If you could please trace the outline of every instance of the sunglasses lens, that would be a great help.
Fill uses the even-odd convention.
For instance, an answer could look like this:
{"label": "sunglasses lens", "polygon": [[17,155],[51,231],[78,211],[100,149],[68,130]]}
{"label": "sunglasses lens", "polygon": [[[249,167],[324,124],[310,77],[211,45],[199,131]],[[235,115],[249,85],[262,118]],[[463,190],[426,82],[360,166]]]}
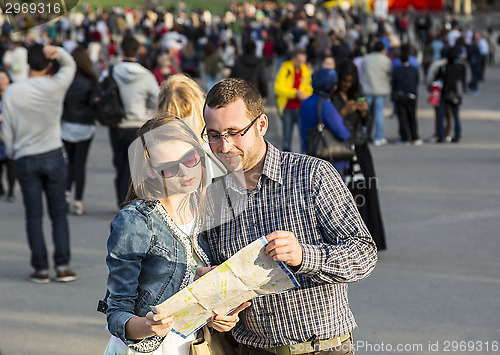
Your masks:
{"label": "sunglasses lens", "polygon": [[177,165],[169,167],[160,171],[160,175],[164,178],[170,178],[176,175],[179,169],[179,165],[177,163]]}
{"label": "sunglasses lens", "polygon": [[199,151],[193,150],[194,151],[190,152],[187,154],[185,156],[182,160],[182,164],[190,168],[195,166],[199,163],[200,159],[200,156],[198,152]]}

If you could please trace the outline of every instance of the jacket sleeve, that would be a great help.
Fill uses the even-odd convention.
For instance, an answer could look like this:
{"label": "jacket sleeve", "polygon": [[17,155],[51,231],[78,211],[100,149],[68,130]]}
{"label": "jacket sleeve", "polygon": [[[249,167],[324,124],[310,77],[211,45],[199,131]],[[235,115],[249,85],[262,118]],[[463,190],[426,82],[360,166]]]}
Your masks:
{"label": "jacket sleeve", "polygon": [[367,277],[374,269],[377,259],[377,252],[375,243],[360,216],[351,194],[332,165],[326,161],[322,161],[317,169],[313,171],[312,186],[314,194],[314,204],[317,226],[321,234],[323,242],[317,245],[303,244],[303,261],[297,273],[306,275],[319,283],[346,283],[355,282]]}
{"label": "jacket sleeve", "polygon": [[291,70],[289,65],[284,63],[280,69],[276,77],[275,84],[275,91],[276,95],[280,97],[284,97],[290,99],[295,99],[297,90],[293,88],[293,84],[292,86],[287,85],[287,77],[295,74]]}
{"label": "jacket sleeve", "polygon": [[57,73],[50,78],[55,82],[58,88],[62,88],[65,90],[67,90],[73,81],[75,76],[76,70],[76,64],[72,56],[66,52],[63,48],[57,46],[57,60],[60,64],[60,67]]}
{"label": "jacket sleeve", "polygon": [[119,338],[127,345],[136,343],[139,341],[132,341],[125,338],[125,325],[129,319],[135,316],[134,311],[135,305],[138,295],[139,276],[141,272],[141,265],[149,247],[151,239],[151,234],[148,229],[146,217],[134,209],[123,209],[117,216],[112,223],[107,244],[108,253],[106,261],[109,271],[107,285],[108,290],[110,294],[107,301],[108,306],[107,313],[108,330],[115,336]]}
{"label": "jacket sleeve", "polygon": [[322,120],[325,124],[327,128],[328,128],[333,132],[336,137],[342,140],[346,140],[350,138],[350,134],[349,130],[345,127],[343,123],[343,119],[340,115],[337,110],[331,102],[327,100],[323,101],[322,114]]}
{"label": "jacket sleeve", "polygon": [[309,96],[313,94],[313,89],[311,83],[312,79],[311,77],[311,73],[307,65],[304,65],[301,70],[302,72],[302,77],[300,86],[300,90],[306,95]]}

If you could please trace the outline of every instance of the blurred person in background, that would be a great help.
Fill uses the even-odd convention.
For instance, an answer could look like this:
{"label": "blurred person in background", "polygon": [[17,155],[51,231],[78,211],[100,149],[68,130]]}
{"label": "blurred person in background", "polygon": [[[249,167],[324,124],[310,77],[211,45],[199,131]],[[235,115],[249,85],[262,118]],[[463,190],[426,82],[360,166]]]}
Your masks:
{"label": "blurred person in background", "polygon": [[[83,202],[83,196],[86,178],[86,163],[91,142],[95,134],[96,129],[95,120],[96,113],[90,106],[90,98],[96,87],[98,79],[86,49],[80,46],[73,50],[72,55],[75,61],[77,69],[74,79],[66,94],[62,117],[61,134],[68,161],[68,167],[66,189],[66,201],[68,211],[76,215],[83,215],[86,211]],[[71,203],[71,191],[74,184],[74,199]]]}
{"label": "blurred person in background", "polygon": [[[16,174],[22,190],[28,240],[31,252],[31,265],[35,271],[29,275],[29,280],[36,283],[49,283],[49,265],[43,231],[43,194],[45,194],[49,214],[52,224],[52,234],[54,245],[54,261],[57,281],[64,282],[76,280],[78,276],[69,268],[70,256],[69,229],[67,220],[65,194],[67,169],[62,149],[61,132],[61,119],[64,97],[75,76],[76,65],[72,57],[61,48],[48,45],[32,44],[28,49],[29,78],[12,84],[6,89],[2,103],[3,120],[2,129],[8,154],[16,161]],[[52,67],[52,62],[56,58],[60,65],[58,72],[51,77],[45,75]]]}
{"label": "blurred person in background", "polygon": [[251,40],[243,44],[243,51],[242,55],[238,57],[232,69],[230,77],[243,79],[249,82],[255,86],[265,101],[268,96],[268,83],[266,75],[266,70],[264,61],[256,56],[255,52],[256,50],[256,44]]}
{"label": "blurred person in background", "polygon": [[283,131],[282,137],[283,143],[283,151],[291,151],[292,138],[294,125],[299,125],[301,103],[313,93],[313,89],[311,85],[311,72],[307,64],[307,55],[303,49],[297,49],[293,54],[292,59],[284,62],[278,72],[276,77],[274,87],[277,101],[278,111],[282,119]]}
{"label": "blurred person in background", "polygon": [[369,140],[367,129],[369,118],[368,104],[362,95],[357,68],[351,61],[345,61],[338,66],[339,77],[338,84],[332,96],[332,103],[342,117],[344,126],[350,131],[350,141],[354,145],[355,155],[349,165],[349,170],[344,179],[353,196],[359,212],[379,250],[386,250],[385,232],[383,223],[378,195],[378,184],[373,161],[368,142]]}
{"label": "blurred person in background", "polygon": [[171,58],[168,53],[163,53],[158,56],[157,65],[152,72],[156,79],[159,85],[164,81],[172,75],[177,74],[177,69],[173,63]]}
{"label": "blurred person in background", "polygon": [[401,47],[401,65],[394,69],[392,75],[392,96],[391,98],[395,105],[395,109],[399,123],[399,127],[400,143],[407,144],[422,145],[423,141],[419,138],[416,112],[416,108],[419,78],[419,70],[410,64],[409,60],[410,48],[408,44]]}
{"label": "blurred person in background", "polygon": [[[300,111],[300,131],[301,137],[302,149],[307,155],[307,135],[310,129],[316,127],[318,120],[318,107],[320,100],[323,100],[321,108],[321,121],[335,136],[339,140],[344,141],[350,138],[350,131],[344,126],[342,117],[330,100],[330,98],[337,83],[337,75],[335,70],[331,69],[321,69],[315,73],[312,80],[313,94],[303,102]],[[341,176],[344,176],[348,165],[346,161],[330,161],[337,170]]]}
{"label": "blurred person in background", "polygon": [[214,85],[221,73],[221,70],[224,63],[221,57],[217,48],[213,43],[209,41],[205,46],[204,51],[203,59],[203,63],[205,74],[206,79],[207,91]]}
{"label": "blurred person in background", "polygon": [[[14,191],[16,174],[15,165],[15,161],[11,159],[7,152],[5,145],[3,141],[2,128],[2,115],[0,110],[0,197],[5,195],[5,191],[3,183],[3,167],[6,166],[7,184],[7,201],[11,202],[15,202]],[[3,97],[4,93],[6,89],[12,82],[12,81],[7,70],[3,68],[0,68],[0,109],[1,107],[1,101]]]}
{"label": "blurred person in background", "polygon": [[365,55],[361,65],[363,74],[362,79],[363,92],[365,93],[367,102],[370,109],[373,105],[374,125],[375,128],[373,138],[374,145],[378,146],[387,144],[387,141],[384,137],[384,112],[386,97],[390,94],[391,90],[390,82],[391,76],[391,62],[389,58],[386,54],[386,50],[383,42],[379,40],[375,42],[372,52]]}
{"label": "blurred person in background", "polygon": [[457,47],[448,51],[447,56],[447,64],[440,68],[436,76],[436,80],[442,81],[442,88],[440,104],[438,114],[438,137],[437,142],[441,143],[445,142],[444,120],[447,109],[451,110],[454,120],[454,135],[451,141],[455,143],[459,142],[462,134],[461,129],[461,124],[459,114],[459,106],[461,102],[461,99],[457,100],[453,99],[458,96],[458,83],[461,79],[462,69],[461,65],[457,62],[460,55],[460,51]]}
{"label": "blurred person in background", "polygon": [[114,182],[118,207],[124,201],[127,194],[130,182],[130,173],[128,157],[128,148],[131,142],[135,140],[137,129],[141,127],[155,111],[157,107],[157,97],[159,86],[153,74],[146,68],[138,62],[136,56],[139,50],[140,44],[136,38],[130,35],[128,35],[123,38],[121,46],[123,54],[123,61],[113,66],[113,77],[117,84],[119,89],[121,99],[124,106],[125,116],[117,127],[109,127],[109,134],[112,150],[112,157],[115,170],[115,178]]}

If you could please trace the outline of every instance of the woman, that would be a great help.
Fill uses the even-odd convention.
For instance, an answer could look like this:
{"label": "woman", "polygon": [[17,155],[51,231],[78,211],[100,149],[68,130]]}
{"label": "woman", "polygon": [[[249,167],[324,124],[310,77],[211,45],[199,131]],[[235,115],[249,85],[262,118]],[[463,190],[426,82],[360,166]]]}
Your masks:
{"label": "woman", "polygon": [[[196,338],[194,333],[185,339],[171,331],[174,317],[167,313],[153,314],[147,306],[160,304],[193,281],[197,268],[211,265],[208,245],[200,233],[202,222],[205,192],[205,169],[204,154],[196,136],[185,122],[169,114],[158,114],[142,126],[138,133],[139,137],[129,148],[132,183],[127,199],[128,204],[120,211],[112,223],[108,244],[108,255],[106,259],[109,270],[108,282],[107,313],[108,329],[112,335],[104,354],[135,354],[139,352],[151,352],[155,354],[178,354],[187,355],[190,343]],[[230,315],[212,317],[211,326],[218,331],[229,331],[238,321],[237,312],[249,305],[247,302]]]}
{"label": "woman", "polygon": [[164,81],[168,79],[168,77],[177,73],[176,67],[172,64],[172,60],[168,53],[163,53],[158,56],[157,61],[157,67],[153,70],[153,74],[157,80],[159,85]]}
{"label": "woman", "polygon": [[384,227],[380,211],[376,175],[368,143],[367,127],[368,123],[368,105],[361,95],[357,67],[350,61],[342,63],[338,66],[339,78],[339,84],[332,97],[333,104],[343,118],[344,125],[349,129],[355,149],[355,155],[350,164],[350,171],[346,179],[346,184],[351,191],[359,211],[377,246],[377,250],[386,250]]}
{"label": "woman", "polygon": [[[158,97],[158,108],[159,112],[168,112],[184,120],[195,133],[197,137],[200,137],[204,129],[203,110],[205,99],[205,95],[200,87],[195,81],[183,74],[177,74],[172,76],[162,84]],[[225,175],[226,170],[223,166],[211,151],[207,143],[200,139],[200,142],[205,152],[207,159],[206,165],[207,173],[207,180],[209,185],[213,178]]]}
{"label": "woman", "polygon": [[[5,144],[3,143],[1,123],[2,119],[1,110],[0,113],[0,196],[4,196],[5,192],[2,181],[3,169],[4,164],[7,169],[7,181],[8,185],[7,190],[7,201],[11,202],[15,202],[14,192],[16,173],[15,165],[15,161],[10,158],[6,150]],[[4,69],[0,67],[0,109],[1,107],[1,100],[5,91],[7,87],[12,81],[8,72]]]}
{"label": "woman", "polygon": [[[330,129],[337,138],[341,140],[346,140],[350,138],[349,130],[344,125],[342,119],[337,110],[329,100],[334,88],[337,83],[337,75],[334,69],[321,69],[312,77],[312,82],[313,94],[307,99],[302,102],[300,109],[300,131],[302,142],[302,149],[308,155],[306,140],[308,131],[316,126],[318,121],[318,104],[321,98],[324,100],[322,104],[321,113],[322,115],[321,120],[324,124],[326,128]],[[346,167],[345,161],[334,161],[333,164],[342,176]]]}
{"label": "woman", "polygon": [[454,119],[454,135],[451,141],[455,143],[459,142],[461,138],[461,124],[459,116],[459,106],[461,103],[461,97],[458,91],[458,82],[461,81],[463,66],[459,61],[461,50],[458,48],[451,48],[447,54],[447,64],[440,68],[436,76],[435,80],[442,82],[442,87],[440,103],[438,111],[438,116],[437,129],[438,137],[437,142],[441,143],[445,142],[444,120],[447,109],[451,111]]}
{"label": "woman", "polygon": [[[95,113],[90,104],[90,98],[97,84],[98,79],[95,73],[90,59],[85,48],[80,46],[73,50],[72,55],[76,62],[77,70],[74,80],[67,92],[65,98],[62,118],[61,135],[68,160],[68,168],[66,190],[66,198],[68,210],[76,215],[83,215],[86,211],[83,202],[83,197],[86,175],[86,163],[91,142],[95,134],[96,126],[94,122],[95,118]],[[71,205],[71,191],[74,184],[74,200]]]}

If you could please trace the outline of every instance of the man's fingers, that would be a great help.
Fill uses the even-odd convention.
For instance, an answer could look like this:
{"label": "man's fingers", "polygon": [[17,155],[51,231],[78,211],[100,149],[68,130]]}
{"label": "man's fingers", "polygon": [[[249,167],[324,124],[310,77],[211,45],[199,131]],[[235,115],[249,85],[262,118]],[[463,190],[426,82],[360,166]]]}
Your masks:
{"label": "man's fingers", "polygon": [[230,316],[237,315],[238,313],[251,306],[251,302],[244,302],[239,306],[228,314],[228,316]]}
{"label": "man's fingers", "polygon": [[266,236],[267,241],[270,242],[271,242],[276,239],[285,238],[289,238],[287,237],[292,236],[294,235],[290,232],[286,231],[275,231]]}

